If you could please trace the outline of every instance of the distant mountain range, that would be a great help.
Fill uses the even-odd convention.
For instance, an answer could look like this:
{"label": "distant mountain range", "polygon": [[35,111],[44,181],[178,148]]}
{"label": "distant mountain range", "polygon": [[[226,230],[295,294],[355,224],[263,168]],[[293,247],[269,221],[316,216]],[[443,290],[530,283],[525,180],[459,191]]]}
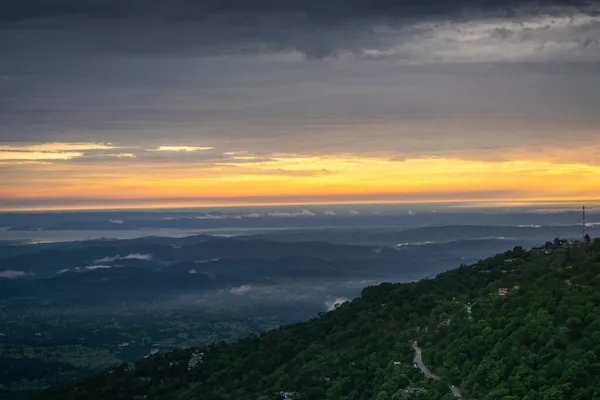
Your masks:
{"label": "distant mountain range", "polygon": [[[263,238],[269,240],[288,242],[293,242],[309,240],[336,243],[383,246],[398,246],[450,242],[461,240],[486,239],[544,241],[550,238],[581,238],[581,226],[577,225],[565,226],[545,225],[503,226],[469,225],[453,225],[449,226],[442,226],[401,229],[382,228],[376,229],[330,229],[308,230],[290,230],[279,232],[269,232],[248,236],[252,238]],[[593,236],[600,231],[599,226],[590,226],[585,229]]]}
{"label": "distant mountain range", "polygon": [[[299,208],[249,209],[245,212],[239,210],[203,212],[195,211],[154,211],[150,212],[134,211],[75,212],[51,213],[0,213],[0,226],[12,231],[75,230],[123,231],[145,229],[186,229],[209,230],[229,229],[242,230],[340,228],[378,228],[386,227],[397,230],[413,228],[459,225],[496,226],[572,226],[581,223],[581,212],[577,210],[552,212],[514,211],[492,211],[459,210],[438,212],[434,210],[414,212],[370,211],[364,210],[358,211],[351,209],[333,211],[321,208]],[[600,213],[590,209],[588,216],[589,223],[600,222]]]}

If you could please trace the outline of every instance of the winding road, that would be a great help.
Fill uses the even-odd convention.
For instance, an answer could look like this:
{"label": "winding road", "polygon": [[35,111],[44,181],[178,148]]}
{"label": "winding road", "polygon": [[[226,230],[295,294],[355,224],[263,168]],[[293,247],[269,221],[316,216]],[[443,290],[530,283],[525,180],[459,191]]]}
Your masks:
{"label": "winding road", "polygon": [[[427,378],[433,379],[440,382],[441,378],[440,377],[431,372],[423,362],[422,359],[422,349],[418,345],[416,341],[412,341],[412,346],[415,352],[414,357],[414,362],[416,366],[420,369]],[[453,385],[449,385],[449,389],[450,389],[453,395],[459,399],[464,400],[459,388]]]}

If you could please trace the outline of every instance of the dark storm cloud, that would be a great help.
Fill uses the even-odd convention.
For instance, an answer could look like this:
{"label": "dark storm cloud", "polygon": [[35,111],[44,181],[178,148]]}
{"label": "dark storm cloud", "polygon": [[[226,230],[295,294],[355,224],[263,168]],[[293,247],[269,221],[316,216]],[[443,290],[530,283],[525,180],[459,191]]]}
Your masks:
{"label": "dark storm cloud", "polygon": [[568,6],[581,7],[591,4],[588,0],[546,0],[542,2],[529,0],[355,0],[282,0],[278,1],[266,0],[204,0],[200,1],[186,0],[3,0],[0,4],[0,18],[7,20],[20,20],[34,18],[77,16],[85,16],[103,18],[122,18],[155,15],[166,17],[189,18],[203,18],[211,15],[222,14],[252,15],[270,13],[296,13],[305,15],[313,19],[336,20],[341,18],[364,17],[380,17],[397,16],[405,18],[457,13],[466,10],[473,10],[482,12],[497,11],[509,13],[516,8],[525,6],[534,8],[542,4],[546,6]]}
{"label": "dark storm cloud", "polygon": [[[174,159],[188,163],[222,161],[225,157],[214,152],[169,154],[144,151],[160,145],[214,146],[220,152],[250,150],[253,155],[268,157],[279,152],[318,154],[379,151],[403,158],[429,154],[506,158],[514,155],[492,149],[518,147],[537,150],[557,145],[568,130],[570,145],[585,143],[598,124],[598,101],[600,49],[600,16],[594,13],[595,3],[582,1],[548,1],[402,0],[398,1],[366,0],[200,1],[170,0],[0,0],[0,143],[111,142],[138,149],[118,149],[114,153],[72,158],[69,162],[85,163],[141,161],[159,163]],[[519,63],[540,62],[537,66]]]}
{"label": "dark storm cloud", "polygon": [[[580,0],[420,0],[281,0],[208,0],[202,1],[178,0],[0,0],[0,24],[6,27],[0,36],[0,49],[10,58],[24,49],[35,49],[52,57],[56,52],[68,54],[76,53],[161,54],[198,56],[232,54],[266,54],[282,52],[298,52],[310,59],[320,59],[349,53],[358,58],[433,62],[444,61],[455,53],[458,62],[465,61],[464,41],[473,38],[473,27],[459,24],[493,17],[515,22],[515,26],[486,26],[484,49],[490,42],[517,43],[528,42],[528,53],[555,54],[554,42],[571,51],[562,58],[586,58],[578,54],[598,51],[597,20],[569,25],[556,35],[555,21],[526,21],[533,16],[572,17],[576,15],[595,15],[599,10],[595,2]],[[445,45],[450,56],[441,50]],[[400,41],[403,48],[396,48]]]}

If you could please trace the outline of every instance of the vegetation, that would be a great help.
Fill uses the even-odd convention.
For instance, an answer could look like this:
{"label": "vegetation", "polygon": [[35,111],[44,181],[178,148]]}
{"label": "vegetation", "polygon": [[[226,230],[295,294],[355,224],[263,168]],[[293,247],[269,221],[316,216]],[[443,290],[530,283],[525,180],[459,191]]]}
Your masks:
{"label": "vegetation", "polygon": [[[583,243],[570,243],[557,239],[541,248],[526,251],[519,247],[491,258],[414,283],[394,284],[387,283],[364,289],[361,297],[313,320],[284,327],[258,336],[253,335],[234,343],[217,343],[201,349],[180,350],[156,355],[97,375],[78,384],[46,390],[33,399],[168,399],[178,400],[255,399],[259,400],[282,399],[281,392],[291,392],[294,399],[392,400],[409,398],[434,400],[454,398],[447,384],[458,385],[466,398],[490,400],[600,399],[600,380],[596,379],[600,367],[600,240]],[[417,340],[423,351],[423,359],[433,372],[442,377],[441,381],[428,380],[413,364],[412,340]],[[187,364],[195,352],[200,360],[191,370]]]}
{"label": "vegetation", "polygon": [[110,315],[89,316],[85,319],[81,317],[56,318],[40,321],[19,318],[9,319],[0,336],[0,400],[22,399],[26,395],[45,387],[81,379],[103,370],[146,356],[154,348],[165,351],[194,346],[204,346],[219,340],[231,341],[253,334],[278,327],[280,323],[276,318],[268,317],[229,314],[227,318],[218,318],[202,312],[184,311],[170,312],[162,311],[154,314]]}

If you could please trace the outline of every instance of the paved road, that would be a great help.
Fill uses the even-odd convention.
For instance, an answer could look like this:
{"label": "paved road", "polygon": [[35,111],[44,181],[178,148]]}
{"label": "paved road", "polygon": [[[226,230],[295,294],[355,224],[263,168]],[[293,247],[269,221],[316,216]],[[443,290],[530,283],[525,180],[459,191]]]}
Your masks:
{"label": "paved road", "polygon": [[[414,362],[417,366],[423,373],[427,377],[438,381],[442,379],[431,372],[423,362],[422,359],[422,350],[418,345],[416,341],[412,341],[412,346],[415,352],[414,357]],[[459,388],[453,385],[449,385],[449,387],[454,396],[459,399],[464,400],[461,393]]]}
{"label": "paved road", "polygon": [[421,349],[416,342],[412,342],[412,346],[415,352],[414,358],[414,362],[418,367],[424,374],[427,377],[436,380],[440,380],[442,379],[438,376],[432,373],[423,362],[422,359],[422,351]]}

